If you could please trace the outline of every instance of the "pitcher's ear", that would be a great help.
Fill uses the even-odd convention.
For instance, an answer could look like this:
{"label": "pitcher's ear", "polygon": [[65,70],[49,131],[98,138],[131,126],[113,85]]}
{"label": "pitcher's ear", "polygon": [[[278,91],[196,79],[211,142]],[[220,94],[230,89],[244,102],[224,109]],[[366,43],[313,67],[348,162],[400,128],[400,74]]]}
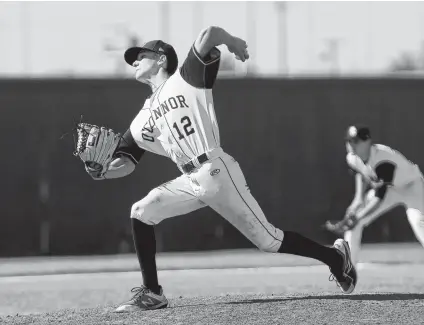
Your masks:
{"label": "pitcher's ear", "polygon": [[162,68],[166,68],[167,59],[166,55],[160,55],[158,62],[158,65],[162,67]]}

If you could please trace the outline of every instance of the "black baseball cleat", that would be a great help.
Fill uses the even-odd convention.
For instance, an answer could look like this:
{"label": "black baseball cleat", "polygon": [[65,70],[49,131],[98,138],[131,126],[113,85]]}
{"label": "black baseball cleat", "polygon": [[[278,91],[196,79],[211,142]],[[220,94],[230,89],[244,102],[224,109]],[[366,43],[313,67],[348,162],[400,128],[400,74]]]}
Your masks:
{"label": "black baseball cleat", "polygon": [[338,286],[344,294],[348,294],[352,293],[356,287],[357,281],[358,276],[355,268],[353,263],[352,263],[350,250],[349,245],[345,240],[341,239],[337,239],[333,245],[333,249],[334,249],[343,257],[342,272],[335,272],[330,269],[331,273],[329,280],[331,281],[335,280]]}
{"label": "black baseball cleat", "polygon": [[114,312],[129,312],[143,310],[152,310],[164,308],[168,307],[168,299],[164,296],[162,287],[161,286],[159,294],[156,294],[149,289],[144,286],[136,287],[131,290],[135,295],[128,301],[121,304]]}

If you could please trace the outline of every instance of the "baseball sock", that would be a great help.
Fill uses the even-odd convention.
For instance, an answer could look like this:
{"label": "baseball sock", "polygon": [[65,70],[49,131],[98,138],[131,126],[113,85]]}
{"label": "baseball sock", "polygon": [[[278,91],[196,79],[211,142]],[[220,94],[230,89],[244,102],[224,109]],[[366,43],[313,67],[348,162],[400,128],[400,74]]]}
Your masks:
{"label": "baseball sock", "polygon": [[155,254],[156,256],[156,243],[155,236],[154,227],[146,224],[135,218],[131,218],[131,222],[133,234],[134,244],[141,270],[143,278],[143,282],[144,286],[153,291],[154,293],[159,294],[160,289],[159,288]]}
{"label": "baseball sock", "polygon": [[333,272],[341,269],[343,264],[343,258],[335,249],[324,246],[317,243],[295,232],[288,231],[284,231],[284,238],[281,246],[278,252],[281,253],[286,253],[315,259],[320,261],[329,266]]}

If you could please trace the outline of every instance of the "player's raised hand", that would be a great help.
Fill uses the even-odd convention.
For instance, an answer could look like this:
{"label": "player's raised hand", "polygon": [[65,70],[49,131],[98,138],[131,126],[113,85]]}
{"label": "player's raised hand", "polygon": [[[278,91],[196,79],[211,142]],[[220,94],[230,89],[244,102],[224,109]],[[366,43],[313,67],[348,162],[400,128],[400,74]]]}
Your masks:
{"label": "player's raised hand", "polygon": [[228,43],[227,46],[228,50],[235,55],[236,59],[241,61],[244,62],[248,59],[249,59],[249,54],[247,48],[248,47],[247,43],[243,39],[233,36],[232,41],[229,45]]}

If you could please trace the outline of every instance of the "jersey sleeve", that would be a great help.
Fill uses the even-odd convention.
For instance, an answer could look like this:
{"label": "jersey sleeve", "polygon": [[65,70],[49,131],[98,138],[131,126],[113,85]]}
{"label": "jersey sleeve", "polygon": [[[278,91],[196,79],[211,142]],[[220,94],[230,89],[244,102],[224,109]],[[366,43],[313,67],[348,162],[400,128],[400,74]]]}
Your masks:
{"label": "jersey sleeve", "polygon": [[220,63],[221,53],[215,46],[205,57],[201,57],[193,45],[190,50],[187,57],[184,62],[180,69],[180,73],[182,77],[186,82],[194,87],[199,88],[211,89],[215,82],[218,72]]}
{"label": "jersey sleeve", "polygon": [[376,172],[378,178],[382,180],[386,183],[390,184],[393,182],[395,174],[396,167],[394,163],[389,162],[385,162],[381,164],[380,164],[375,168],[375,172]]}
{"label": "jersey sleeve", "polygon": [[139,147],[135,141],[132,134],[130,129],[128,129],[124,134],[120,141],[117,148],[115,152],[115,157],[125,156],[129,158],[133,161],[134,164],[138,164],[138,163],[145,152],[145,150]]}
{"label": "jersey sleeve", "polygon": [[376,190],[376,196],[382,199],[385,197],[387,190],[388,186],[392,184],[394,179],[396,167],[393,163],[389,162],[384,162],[376,167],[375,169],[378,179],[382,180],[385,184],[380,187]]}

